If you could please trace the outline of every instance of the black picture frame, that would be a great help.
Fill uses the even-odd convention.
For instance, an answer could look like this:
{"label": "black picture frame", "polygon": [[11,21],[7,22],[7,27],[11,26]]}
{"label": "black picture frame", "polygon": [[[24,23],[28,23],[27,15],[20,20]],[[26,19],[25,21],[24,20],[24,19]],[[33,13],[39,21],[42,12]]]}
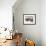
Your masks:
{"label": "black picture frame", "polygon": [[23,14],[23,25],[36,25],[36,14]]}

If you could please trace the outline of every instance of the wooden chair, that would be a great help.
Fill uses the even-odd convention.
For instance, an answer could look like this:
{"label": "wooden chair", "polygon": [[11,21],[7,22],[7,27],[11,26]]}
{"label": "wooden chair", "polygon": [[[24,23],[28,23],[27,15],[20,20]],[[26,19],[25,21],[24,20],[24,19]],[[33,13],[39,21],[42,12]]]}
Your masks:
{"label": "wooden chair", "polygon": [[35,43],[31,40],[26,40],[25,42],[25,46],[35,46]]}

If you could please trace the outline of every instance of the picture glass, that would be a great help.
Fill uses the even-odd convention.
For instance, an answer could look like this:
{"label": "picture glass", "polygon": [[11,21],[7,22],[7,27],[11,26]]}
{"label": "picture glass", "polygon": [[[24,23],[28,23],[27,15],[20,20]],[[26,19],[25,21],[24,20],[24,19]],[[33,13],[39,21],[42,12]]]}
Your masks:
{"label": "picture glass", "polygon": [[24,24],[35,24],[36,22],[36,15],[34,14],[26,15],[25,13],[24,18]]}

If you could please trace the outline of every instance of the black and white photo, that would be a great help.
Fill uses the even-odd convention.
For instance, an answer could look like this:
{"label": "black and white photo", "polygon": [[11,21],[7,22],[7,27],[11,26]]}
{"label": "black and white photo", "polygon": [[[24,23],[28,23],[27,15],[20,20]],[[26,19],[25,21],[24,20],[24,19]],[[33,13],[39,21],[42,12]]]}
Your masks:
{"label": "black and white photo", "polygon": [[24,14],[23,17],[23,23],[26,25],[35,25],[36,23],[36,14]]}

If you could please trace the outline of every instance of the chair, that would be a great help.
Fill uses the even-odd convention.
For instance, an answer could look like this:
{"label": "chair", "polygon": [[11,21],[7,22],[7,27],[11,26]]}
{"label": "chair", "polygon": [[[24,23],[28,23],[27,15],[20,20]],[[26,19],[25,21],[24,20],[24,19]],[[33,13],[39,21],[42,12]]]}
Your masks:
{"label": "chair", "polygon": [[31,40],[26,40],[25,42],[25,46],[35,46],[35,43]]}

